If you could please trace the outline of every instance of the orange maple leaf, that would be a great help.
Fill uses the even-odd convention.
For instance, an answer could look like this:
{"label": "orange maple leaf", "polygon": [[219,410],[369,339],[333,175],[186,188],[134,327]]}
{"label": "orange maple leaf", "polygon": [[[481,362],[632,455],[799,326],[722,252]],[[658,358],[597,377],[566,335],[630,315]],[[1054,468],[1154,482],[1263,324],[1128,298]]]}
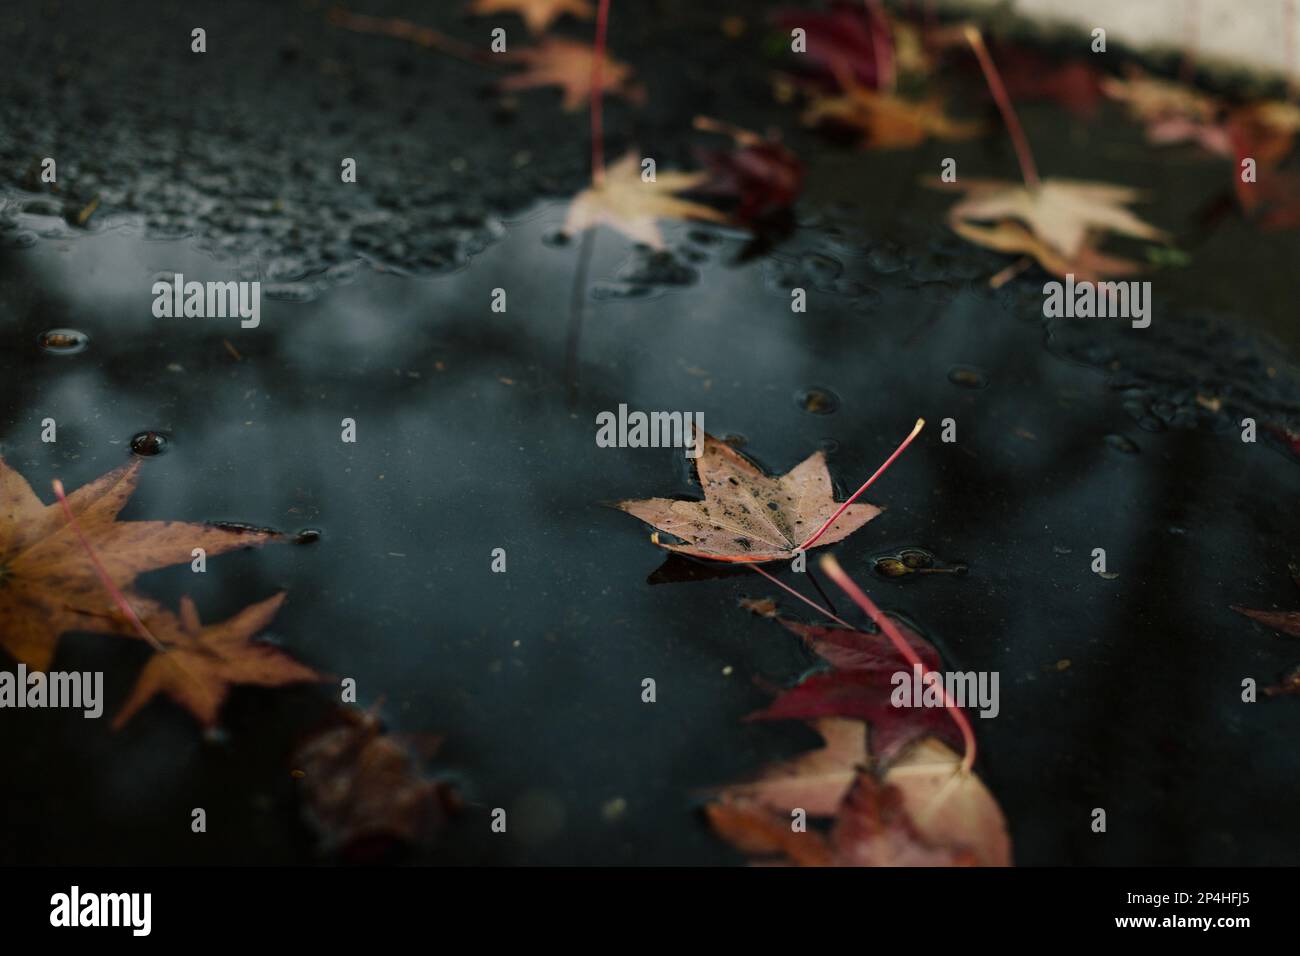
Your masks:
{"label": "orange maple leaf", "polygon": [[656,249],[663,247],[663,240],[656,221],[660,219],[692,219],[725,223],[727,216],[711,207],[679,198],[674,194],[703,185],[709,177],[707,173],[658,172],[653,180],[642,180],[638,157],[630,153],[605,170],[603,181],[580,192],[571,202],[564,228],[566,234],[575,235],[595,225],[604,224]]}
{"label": "orange maple leaf", "polygon": [[113,727],[117,730],[155,696],[162,693],[193,714],[205,728],[215,726],[220,709],[232,685],[278,686],[323,680],[323,676],[271,645],[251,640],[253,635],[267,627],[286,597],[282,592],[246,608],[222,623],[205,627],[200,624],[194,602],[187,596],[182,599],[179,618],[165,611],[148,619],[149,630],[169,649],[153,656],[141,671],[130,696],[114,720]]}
{"label": "orange maple leaf", "polygon": [[[116,609],[85,550],[57,504],[44,504],[20,473],[0,461],[0,647],[33,670],[48,670],[60,634],[75,630],[134,636],[131,624]],[[104,475],[67,496],[68,505],[111,581],[126,592],[140,573],[192,560],[193,549],[202,548],[208,556],[280,538],[273,532],[170,521],[117,521],[117,517],[136,487],[141,462],[136,460]],[[130,595],[131,604],[146,614],[157,611],[157,605],[138,595]]]}
{"label": "orange maple leaf", "polygon": [[[500,88],[504,90],[517,90],[548,86],[560,86],[563,92],[562,107],[567,111],[575,111],[585,106],[593,88],[594,49],[586,44],[547,37],[537,46],[501,55],[504,60],[523,64],[524,70],[501,81]],[[644,91],[631,83],[633,68],[607,55],[602,60],[600,85],[602,93],[616,93],[636,102],[644,101]]]}

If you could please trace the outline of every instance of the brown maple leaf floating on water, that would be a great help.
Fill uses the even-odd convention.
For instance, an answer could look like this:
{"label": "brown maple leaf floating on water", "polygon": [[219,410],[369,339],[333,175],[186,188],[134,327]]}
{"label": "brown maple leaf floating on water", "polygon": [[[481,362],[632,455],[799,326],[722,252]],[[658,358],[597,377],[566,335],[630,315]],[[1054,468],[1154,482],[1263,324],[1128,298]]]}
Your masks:
{"label": "brown maple leaf floating on water", "polygon": [[[728,444],[705,434],[701,456],[694,461],[705,501],[686,501],[662,498],[621,501],[615,506],[658,528],[651,540],[666,550],[711,560],[751,563],[790,559],[814,544],[830,544],[843,539],[882,512],[874,505],[852,503],[918,434],[924,423],[919,420],[912,433],[885,463],[845,504],[836,503],[824,453],[817,451],[783,476],[770,477]],[[678,538],[680,543],[661,540],[660,532]]]}
{"label": "brown maple leaf floating on water", "polygon": [[567,235],[576,235],[593,226],[604,224],[621,232],[635,241],[660,249],[665,245],[656,221],[662,219],[691,219],[725,223],[728,217],[711,207],[680,198],[675,194],[703,185],[709,174],[659,171],[653,181],[642,180],[638,156],[630,153],[604,170],[602,181],[587,188],[574,197],[569,208],[563,230]]}
{"label": "brown maple leaf floating on water", "polygon": [[113,728],[118,729],[155,696],[162,693],[190,712],[206,728],[215,727],[220,709],[232,685],[280,686],[321,681],[323,677],[270,644],[254,641],[252,636],[267,627],[283,602],[284,592],[250,606],[222,623],[205,627],[200,624],[195,606],[189,596],[183,597],[179,617],[168,614],[146,618],[146,627],[168,650],[151,658],[137,678],[133,691],[114,721]]}
{"label": "brown maple leaf floating on water", "polygon": [[515,13],[519,15],[533,34],[541,34],[559,17],[566,14],[582,19],[590,19],[594,13],[594,8],[588,0],[474,0],[468,8],[470,13],[483,16],[499,13]]}
{"label": "brown maple leaf floating on water", "polygon": [[140,464],[138,460],[113,470],[67,496],[66,502],[88,544],[83,545],[59,505],[43,503],[20,473],[0,461],[0,647],[34,670],[48,670],[59,636],[66,631],[89,631],[134,637],[133,624],[118,611],[85,547],[90,546],[114,586],[129,593],[131,604],[146,615],[166,613],[155,603],[129,591],[137,574],[192,560],[193,548],[202,548],[209,556],[282,538],[276,533],[255,529],[239,530],[194,523],[163,521],[117,521],[117,516],[137,486]]}
{"label": "brown maple leaf floating on water", "polygon": [[[573,41],[548,37],[537,46],[501,54],[497,59],[523,65],[523,70],[500,81],[499,88],[505,92],[549,86],[562,88],[562,109],[572,112],[582,108],[591,96],[596,82],[595,51],[593,47]],[[644,89],[632,83],[633,68],[604,54],[600,63],[599,86],[600,93],[615,93],[637,103],[644,102]]]}

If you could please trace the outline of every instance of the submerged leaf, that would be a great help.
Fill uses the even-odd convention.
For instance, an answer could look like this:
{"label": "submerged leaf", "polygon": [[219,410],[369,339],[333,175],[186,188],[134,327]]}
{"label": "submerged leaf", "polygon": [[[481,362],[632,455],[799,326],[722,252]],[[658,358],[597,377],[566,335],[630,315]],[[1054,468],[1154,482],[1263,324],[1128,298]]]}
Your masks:
{"label": "submerged leaf", "polygon": [[253,636],[269,624],[286,597],[283,592],[244,609],[220,624],[201,627],[192,599],[183,597],[179,618],[166,613],[147,618],[148,630],[168,648],[167,652],[154,655],[141,672],[131,693],[113,723],[117,730],[155,696],[162,693],[190,712],[205,727],[215,727],[220,710],[232,685],[279,686],[324,680],[323,676],[271,645],[253,640]]}
{"label": "submerged leaf", "polygon": [[356,862],[371,862],[389,857],[394,851],[417,845],[435,835],[457,803],[451,790],[442,783],[424,776],[413,753],[391,736],[384,733],[377,714],[341,707],[334,725],[306,740],[291,757],[294,776],[298,778],[306,817],[320,836],[322,849]]}
{"label": "submerged leaf", "polygon": [[884,784],[897,787],[902,796],[902,803],[920,835],[932,845],[971,851],[982,866],[1011,866],[1011,846],[1004,817],[998,804],[975,773],[961,769],[961,757],[936,739],[927,739],[918,744],[885,775]]}

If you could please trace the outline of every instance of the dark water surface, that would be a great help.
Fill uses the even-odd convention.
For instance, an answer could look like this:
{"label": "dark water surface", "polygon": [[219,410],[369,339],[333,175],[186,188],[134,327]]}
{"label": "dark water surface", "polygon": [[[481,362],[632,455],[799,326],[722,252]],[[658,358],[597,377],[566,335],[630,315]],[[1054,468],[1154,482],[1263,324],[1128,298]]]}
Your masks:
{"label": "dark water surface", "polygon": [[[957,242],[939,224],[948,199],[914,186],[952,146],[878,158],[805,142],[812,173],[793,236],[749,258],[741,233],[667,225],[670,252],[657,256],[602,228],[594,241],[575,389],[565,366],[580,243],[555,243],[565,203],[486,204],[448,259],[418,275],[396,253],[359,260],[355,240],[329,257],[308,237],[279,259],[213,235],[245,236],[240,225],[191,224],[191,235],[166,239],[139,213],[72,228],[32,193],[10,188],[0,268],[0,453],[45,496],[54,477],[75,488],[126,460],[132,435],[161,432],[167,450],[148,461],[124,519],[233,520],[292,532],[319,528],[319,541],[214,557],[201,577],[184,565],[141,576],[138,589],[174,607],[188,593],[209,622],[284,588],[290,597],[269,631],[279,644],[324,674],[353,678],[396,733],[446,735],[434,767],[461,787],[468,806],[423,860],[463,863],[732,863],[738,857],[705,829],[695,795],[814,743],[798,725],[742,723],[771,697],[759,683],[791,683],[814,662],[782,628],[737,608],[740,596],[781,596],[752,572],[697,576],[649,543],[647,528],[604,502],[698,493],[679,451],[597,448],[594,415],[618,408],[694,411],[772,472],[826,447],[841,496],[873,471],[920,416],[931,426],[866,497],[888,510],[833,550],[885,609],[902,613],[937,644],[949,669],[1001,672],[1001,716],[977,723],[983,776],[1005,811],[1020,864],[1291,863],[1300,851],[1295,809],[1300,711],[1291,697],[1241,704],[1241,679],[1271,683],[1300,660],[1300,646],[1228,608],[1300,608],[1286,565],[1300,557],[1296,511],[1300,461],[1273,432],[1244,445],[1237,420],[1300,428],[1295,236],[1263,237],[1236,219],[1198,234],[1192,199],[1218,190],[1223,170],[1179,155],[1152,163],[1129,128],[1081,133],[1051,109],[1024,111],[1043,166],[1059,173],[1160,188],[1144,215],[1179,234],[1194,264],[1155,273],[1155,319],[1145,331],[1114,320],[1043,320],[1041,275],[1032,272],[995,293],[984,282],[1007,261]],[[307,862],[317,858],[299,812],[287,754],[329,706],[328,686],[232,692],[220,734],[204,737],[181,709],[158,699],[121,732],[68,713],[5,713],[0,862]],[[243,330],[236,319],[153,318],[151,284],[173,271],[197,280],[262,279],[261,327]],[[137,641],[71,634],[60,642],[55,669],[105,670],[109,715],[119,708],[149,650]],[[874,574],[873,566],[914,548],[965,574]],[[1005,144],[975,144],[968,153],[979,174],[1011,174]],[[38,341],[51,328],[89,336],[75,355],[43,352]],[[1105,547],[1112,579],[1090,572],[1095,547]],[[510,811],[510,833],[490,832],[491,808]],[[209,834],[189,833],[194,806],[208,810]],[[808,289],[808,313],[791,313],[792,286]],[[1092,808],[1107,809],[1109,833],[1089,831]],[[58,420],[58,444],[40,442],[43,418]],[[358,442],[340,442],[341,419],[356,419]],[[508,312],[490,311],[493,288],[508,290]],[[643,678],[657,680],[658,703],[641,703]],[[940,442],[940,421],[956,419],[957,442]],[[508,572],[490,573],[496,547],[507,550]]]}

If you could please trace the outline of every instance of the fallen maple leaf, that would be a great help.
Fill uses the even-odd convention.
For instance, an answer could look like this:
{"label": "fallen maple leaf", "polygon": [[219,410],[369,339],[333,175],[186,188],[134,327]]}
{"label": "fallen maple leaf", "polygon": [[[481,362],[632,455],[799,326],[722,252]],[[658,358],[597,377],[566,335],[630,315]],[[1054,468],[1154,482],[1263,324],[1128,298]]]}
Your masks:
{"label": "fallen maple leaf", "polygon": [[[1258,217],[1256,221],[1265,231],[1300,227],[1300,171],[1279,167],[1291,152],[1300,117],[1284,105],[1257,104],[1252,108],[1245,108],[1235,112],[1227,123],[1236,162],[1232,172],[1235,195],[1245,213]],[[1248,182],[1244,175],[1244,164],[1247,159],[1254,161],[1254,176]]]}
{"label": "fallen maple leaf", "polygon": [[[670,551],[722,561],[761,562],[793,558],[801,545],[842,507],[833,498],[833,488],[823,452],[817,451],[784,475],[770,478],[728,444],[705,434],[702,454],[694,461],[705,501],[686,501],[662,498],[621,501],[615,506],[658,528],[651,541]],[[823,546],[843,539],[882,512],[880,508],[867,504],[849,504],[816,543]],[[659,531],[681,539],[682,544],[662,541]]]}
{"label": "fallen maple leaf", "polygon": [[[912,667],[884,634],[806,624],[778,617],[783,626],[800,637],[808,647],[833,666],[833,671],[812,674],[781,694],[765,708],[748,716],[747,720],[851,718],[867,722],[871,728],[871,749],[886,766],[914,740],[933,736],[958,745],[962,739],[949,711],[941,707],[898,707],[893,704],[894,675],[901,672],[911,677]],[[895,626],[915,652],[926,672],[937,671],[941,665],[940,655],[932,645],[908,626],[896,621]]]}
{"label": "fallen maple leaf", "polygon": [[951,119],[944,111],[942,97],[932,97],[922,100],[912,100],[871,90],[863,86],[841,68],[838,73],[842,91],[835,95],[816,95],[801,119],[809,127],[827,123],[852,128],[862,132],[861,145],[865,148],[911,148],[931,137],[942,140],[957,141],[973,138],[985,128],[979,121],[960,121]]}
{"label": "fallen maple leaf", "polygon": [[580,192],[570,204],[563,231],[572,236],[598,224],[608,225],[634,240],[658,249],[663,248],[663,239],[656,222],[660,219],[693,219],[725,223],[726,216],[711,207],[679,198],[674,194],[700,186],[708,178],[706,173],[657,172],[655,180],[643,181],[638,157],[630,152],[605,170],[602,182]]}
{"label": "fallen maple leaf", "polygon": [[[500,55],[503,60],[524,65],[523,71],[505,78],[498,85],[503,90],[517,90],[548,86],[560,86],[563,92],[562,108],[567,111],[576,111],[585,105],[593,90],[595,52],[591,46],[573,41],[547,37],[537,46]],[[633,68],[605,54],[601,63],[599,84],[601,93],[616,93],[637,103],[644,99],[644,91],[631,83]]]}
{"label": "fallen maple leaf", "polygon": [[802,866],[893,867],[905,866],[973,866],[977,858],[968,850],[928,846],[907,814],[902,793],[895,786],[879,783],[869,771],[859,771],[851,778],[851,785],[838,808],[829,836],[814,830],[794,830],[790,815],[780,816],[755,803],[730,799],[708,805],[706,812],[715,831],[742,852],[761,857],[777,857],[771,862],[787,862]]}
{"label": "fallen maple leaf", "polygon": [[206,728],[215,727],[220,710],[232,685],[278,686],[323,680],[323,676],[269,644],[253,641],[253,635],[265,628],[277,612],[286,595],[282,592],[246,608],[222,623],[205,627],[200,624],[194,602],[187,596],[182,599],[179,618],[166,613],[148,618],[149,631],[168,648],[166,653],[155,654],[141,671],[132,692],[114,720],[113,729],[119,729],[156,695],[163,693],[192,714]]}
{"label": "fallen maple leaf", "polygon": [[865,724],[857,719],[825,718],[808,723],[823,739],[825,746],[767,768],[751,781],[726,786],[721,792],[727,799],[744,801],[787,815],[793,808],[803,808],[811,817],[833,816],[852,784],[858,768],[870,762]]}
{"label": "fallen maple leaf", "polygon": [[805,36],[805,52],[796,58],[800,65],[809,65],[829,77],[838,69],[848,70],[858,81],[872,88],[879,86],[883,77],[894,70],[890,40],[884,25],[878,18],[865,13],[860,5],[837,7],[825,13],[805,10],[787,10],[774,12],[771,19],[781,29],[787,32],[802,28]]}
{"label": "fallen maple leaf", "polygon": [[737,203],[731,215],[737,222],[747,225],[789,210],[801,192],[805,171],[804,164],[780,142],[703,117],[696,117],[695,128],[725,133],[732,136],[736,145],[731,150],[712,150],[704,153],[704,162],[709,167],[710,177],[696,191],[727,197]]}
{"label": "fallen maple leaf", "polygon": [[1032,187],[1013,182],[984,179],[966,179],[958,188],[968,196],[949,210],[949,222],[983,222],[1012,219],[1022,223],[1049,248],[1069,260],[1077,256],[1095,235],[1108,232],[1160,242],[1168,238],[1164,232],[1140,219],[1124,206],[1139,200],[1141,193],[1133,188],[1097,182],[1049,178]]}
{"label": "fallen maple leaf", "polygon": [[921,837],[934,846],[970,850],[982,866],[1011,866],[1011,843],[1006,828],[1006,821],[998,804],[973,771],[962,769],[962,758],[938,740],[929,738],[916,745],[885,774],[884,783],[899,788],[903,805]]}
{"label": "fallen maple leaf", "polygon": [[[85,550],[57,504],[45,505],[17,471],[0,461],[0,622],[0,647],[33,670],[48,670],[60,634],[74,630],[134,636],[132,625],[116,609]],[[201,548],[210,556],[280,538],[274,532],[168,521],[117,521],[117,517],[137,485],[140,463],[138,459],[105,474],[67,496],[67,503],[112,583],[126,592],[139,573],[191,561],[194,548]],[[131,593],[131,603],[138,608],[158,609],[150,600]]]}
{"label": "fallen maple leaf", "polygon": [[[974,244],[1000,252],[1027,255],[1037,261],[1045,271],[1062,278],[1072,273],[1078,280],[1097,281],[1105,277],[1137,274],[1144,269],[1144,265],[1135,261],[1103,254],[1094,247],[1095,237],[1090,237],[1072,258],[1064,256],[1018,222],[1006,220],[990,226],[980,226],[963,222],[949,222],[950,226],[956,233]],[[996,275],[992,281],[995,286],[1001,283]]]}
{"label": "fallen maple leaf", "polygon": [[396,848],[417,844],[432,837],[459,803],[449,786],[421,774],[416,756],[398,740],[383,732],[377,713],[340,707],[333,725],[310,737],[291,755],[292,767],[300,785],[305,818],[320,835],[322,851],[339,853],[355,862],[372,862],[384,858]]}
{"label": "fallen maple leaf", "polygon": [[1149,123],[1173,117],[1180,117],[1199,122],[1208,122],[1216,116],[1221,107],[1218,100],[1189,86],[1151,76],[1136,68],[1130,68],[1125,78],[1104,77],[1101,84],[1102,91],[1109,97],[1124,104],[1134,119]]}
{"label": "fallen maple leaf", "polygon": [[530,31],[535,34],[543,33],[555,19],[566,13],[581,19],[590,19],[595,11],[589,0],[473,0],[468,11],[479,16],[501,13],[517,13],[524,21]]}

